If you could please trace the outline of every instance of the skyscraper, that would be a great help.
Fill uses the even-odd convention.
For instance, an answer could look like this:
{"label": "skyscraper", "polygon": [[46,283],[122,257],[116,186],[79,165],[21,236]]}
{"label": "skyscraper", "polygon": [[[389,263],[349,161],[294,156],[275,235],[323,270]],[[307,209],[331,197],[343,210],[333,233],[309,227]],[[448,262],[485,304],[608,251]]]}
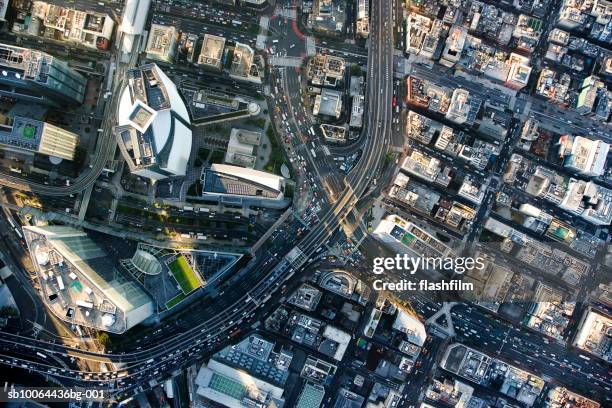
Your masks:
{"label": "skyscraper", "polygon": [[0,95],[30,102],[56,107],[64,107],[68,105],[78,105],[83,103],[86,89],[87,79],[70,67],[67,63],[41,51],[28,49],[4,44],[0,44]]}

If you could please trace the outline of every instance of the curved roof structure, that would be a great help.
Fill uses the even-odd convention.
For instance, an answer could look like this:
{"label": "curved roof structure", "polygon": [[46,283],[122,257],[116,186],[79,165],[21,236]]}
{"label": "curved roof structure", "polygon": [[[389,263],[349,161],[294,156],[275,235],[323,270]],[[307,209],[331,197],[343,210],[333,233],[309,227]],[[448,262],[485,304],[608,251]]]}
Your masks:
{"label": "curved roof structure", "polygon": [[186,106],[180,95],[176,86],[156,64],[148,64],[127,72],[127,84],[120,97],[117,120],[116,135],[119,146],[133,173],[153,179],[185,175],[187,163],[191,150],[192,136],[190,119]]}
{"label": "curved roof structure", "polygon": [[159,274],[162,270],[162,266],[158,259],[152,254],[143,250],[138,249],[133,256],[132,261],[135,267],[140,271],[148,275],[155,275]]}
{"label": "curved roof structure", "polygon": [[283,196],[283,178],[274,174],[252,169],[229,165],[219,164],[214,164],[203,173],[204,193],[209,194],[229,195],[238,196],[249,196],[270,199],[281,199]]}

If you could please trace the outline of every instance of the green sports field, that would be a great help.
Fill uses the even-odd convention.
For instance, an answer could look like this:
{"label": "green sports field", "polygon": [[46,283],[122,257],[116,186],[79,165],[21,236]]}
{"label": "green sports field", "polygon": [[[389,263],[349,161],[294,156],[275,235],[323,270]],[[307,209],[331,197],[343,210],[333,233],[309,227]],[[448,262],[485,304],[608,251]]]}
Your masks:
{"label": "green sports field", "polygon": [[187,260],[183,255],[178,255],[176,259],[169,263],[168,266],[171,272],[178,283],[183,293],[187,294],[201,286],[200,283],[195,273],[189,264]]}

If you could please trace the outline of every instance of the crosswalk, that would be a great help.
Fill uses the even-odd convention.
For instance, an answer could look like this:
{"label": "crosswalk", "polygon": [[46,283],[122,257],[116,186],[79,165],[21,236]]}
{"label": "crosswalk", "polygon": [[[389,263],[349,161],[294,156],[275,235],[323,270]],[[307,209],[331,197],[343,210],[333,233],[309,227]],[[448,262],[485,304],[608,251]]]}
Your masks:
{"label": "crosswalk", "polygon": [[302,63],[302,58],[298,57],[293,57],[285,56],[283,57],[271,57],[269,61],[269,62],[271,66],[284,67],[300,67]]}

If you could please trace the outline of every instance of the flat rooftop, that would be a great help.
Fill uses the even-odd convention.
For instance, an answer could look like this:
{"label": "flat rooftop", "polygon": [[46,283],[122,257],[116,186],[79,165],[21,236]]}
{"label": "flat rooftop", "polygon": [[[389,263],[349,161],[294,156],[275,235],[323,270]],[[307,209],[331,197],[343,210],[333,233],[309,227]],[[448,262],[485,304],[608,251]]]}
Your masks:
{"label": "flat rooftop", "polygon": [[16,117],[13,119],[8,118],[7,124],[0,124],[0,144],[2,144],[26,150],[37,151],[40,143],[43,130],[44,123],[36,120],[23,117]]}
{"label": "flat rooftop", "polygon": [[226,40],[222,37],[208,34],[205,34],[200,54],[198,59],[198,63],[213,66],[217,68],[220,67]]}

